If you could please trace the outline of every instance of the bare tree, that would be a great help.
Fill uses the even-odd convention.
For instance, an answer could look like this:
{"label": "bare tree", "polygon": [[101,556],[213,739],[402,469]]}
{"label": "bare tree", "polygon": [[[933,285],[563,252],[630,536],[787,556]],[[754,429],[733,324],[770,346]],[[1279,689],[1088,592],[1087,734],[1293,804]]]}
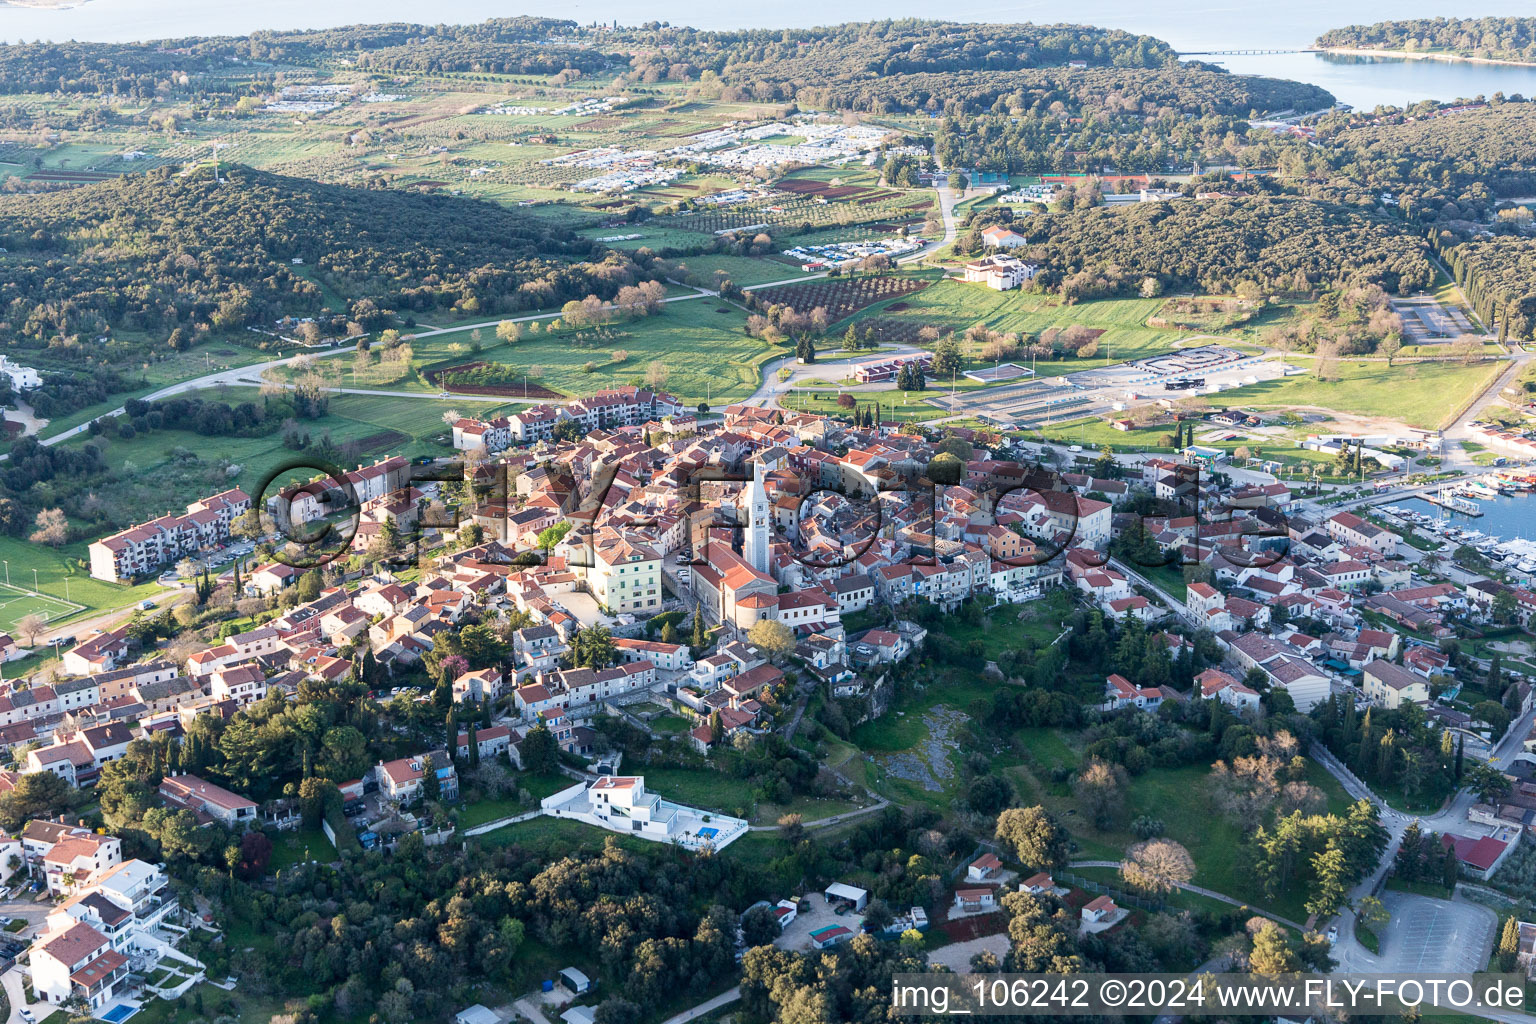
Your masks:
{"label": "bare tree", "polygon": [[15,625],[16,631],[25,637],[29,647],[35,645],[37,636],[47,628],[47,620],[41,614],[33,613],[22,617]]}
{"label": "bare tree", "polygon": [[670,372],[666,364],[659,360],[654,360],[647,365],[647,384],[654,388],[660,388],[665,386],[669,378]]}
{"label": "bare tree", "polygon": [[36,544],[45,544],[57,548],[68,541],[68,520],[61,508],[47,508],[39,511],[35,518],[36,529],[29,537],[30,542]]}
{"label": "bare tree", "polygon": [[1185,847],[1171,839],[1155,838],[1135,844],[1128,848],[1120,869],[1122,878],[1133,887],[1150,893],[1165,893],[1173,891],[1193,877],[1195,869],[1193,859]]}

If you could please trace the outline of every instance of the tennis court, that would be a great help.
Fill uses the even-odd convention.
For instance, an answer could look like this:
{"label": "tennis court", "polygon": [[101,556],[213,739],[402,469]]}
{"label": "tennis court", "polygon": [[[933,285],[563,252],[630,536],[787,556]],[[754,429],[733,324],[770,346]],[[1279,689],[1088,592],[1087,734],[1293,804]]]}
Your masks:
{"label": "tennis court", "polygon": [[37,594],[18,586],[0,583],[0,631],[13,632],[17,624],[25,617],[36,614],[49,621],[69,616],[84,609],[83,605],[77,604],[44,594]]}

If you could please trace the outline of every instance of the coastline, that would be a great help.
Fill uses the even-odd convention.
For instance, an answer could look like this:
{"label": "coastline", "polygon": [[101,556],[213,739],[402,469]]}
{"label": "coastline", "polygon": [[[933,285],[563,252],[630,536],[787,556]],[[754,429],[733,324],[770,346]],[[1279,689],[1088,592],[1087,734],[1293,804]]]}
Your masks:
{"label": "coastline", "polygon": [[1500,59],[1472,57],[1440,52],[1434,52],[1378,49],[1351,47],[1316,47],[1313,52],[1344,56],[1386,57],[1395,59],[1440,61],[1450,63],[1466,63],[1531,68],[1536,68],[1536,62],[1517,61]]}

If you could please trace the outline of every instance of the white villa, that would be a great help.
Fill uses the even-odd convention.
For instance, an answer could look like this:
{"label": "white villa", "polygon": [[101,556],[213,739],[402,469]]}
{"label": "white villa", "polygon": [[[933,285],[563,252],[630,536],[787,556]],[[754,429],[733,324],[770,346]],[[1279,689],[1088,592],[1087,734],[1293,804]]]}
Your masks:
{"label": "white villa", "polygon": [[642,776],[605,776],[590,782],[581,782],[543,800],[541,804],[544,813],[552,816],[573,818],[614,831],[631,834],[650,840],[675,843],[691,849],[708,846],[719,850],[746,833],[748,824],[745,820],[675,804],[647,791]]}
{"label": "white villa", "polygon": [[1019,287],[1025,282],[1032,279],[1038,271],[1038,267],[1012,256],[997,254],[964,264],[964,280],[969,283],[982,283],[995,290],[1004,291]]}

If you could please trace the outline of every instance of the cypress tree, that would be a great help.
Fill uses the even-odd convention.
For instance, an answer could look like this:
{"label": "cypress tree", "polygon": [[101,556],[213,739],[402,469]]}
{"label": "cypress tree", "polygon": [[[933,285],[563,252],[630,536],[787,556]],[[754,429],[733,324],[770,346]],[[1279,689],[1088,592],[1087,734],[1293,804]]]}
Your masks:
{"label": "cypress tree", "polygon": [[467,725],[467,744],[468,750],[467,755],[468,765],[471,771],[478,768],[480,760],[476,736],[476,723],[472,718]]}
{"label": "cypress tree", "polygon": [[1505,923],[1498,949],[1501,954],[1513,954],[1518,952],[1519,946],[1519,923],[1513,914]]}

